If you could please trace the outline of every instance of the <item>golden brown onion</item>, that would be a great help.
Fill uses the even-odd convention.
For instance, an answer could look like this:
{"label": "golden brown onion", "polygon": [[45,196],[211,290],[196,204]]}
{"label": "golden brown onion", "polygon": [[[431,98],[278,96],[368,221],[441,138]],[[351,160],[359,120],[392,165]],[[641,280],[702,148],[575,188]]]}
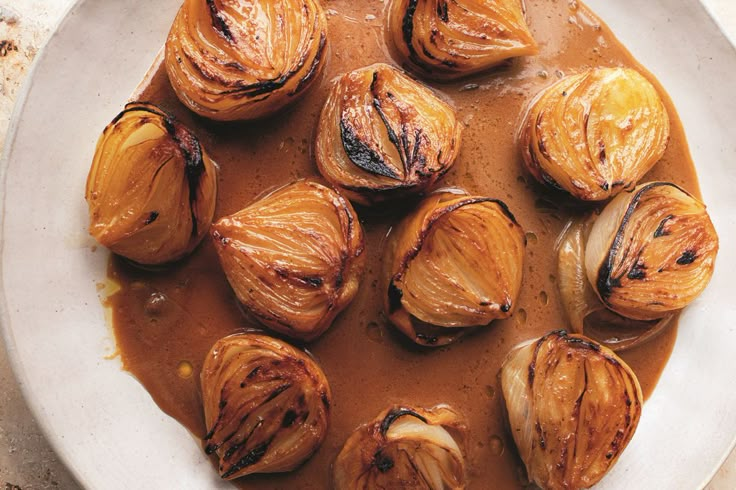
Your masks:
{"label": "golden brown onion", "polygon": [[219,457],[219,471],[222,478],[232,479],[255,473],[271,473],[291,471],[311,457],[325,438],[328,426],[331,401],[331,392],[324,373],[311,357],[282,341],[262,335],[250,334],[238,334],[223,338],[214,345],[205,359],[201,374],[202,395],[207,433],[204,439],[207,454],[217,453]]}
{"label": "golden brown onion", "polygon": [[564,78],[541,92],[533,102],[521,127],[520,146],[526,167],[538,181],[553,188],[564,191],[579,199],[591,201],[605,200],[623,190],[632,188],[638,181],[663,155],[669,139],[669,118],[666,108],[655,87],[637,71],[627,68],[597,68]]}
{"label": "golden brown onion", "polygon": [[294,338],[308,341],[316,338],[329,327],[336,315],[348,305],[357,293],[365,262],[363,232],[355,212],[348,201],[332,189],[313,181],[297,181],[270,194],[233,215],[222,218],[212,226],[215,247],[226,275],[239,300],[258,320],[274,330]]}
{"label": "golden brown onion", "polygon": [[539,50],[524,20],[523,0],[391,0],[387,9],[387,35],[403,61],[424,76],[439,79],[454,79],[486,70],[510,58],[536,54]]}
{"label": "golden brown onion", "polygon": [[217,184],[216,168],[204,151],[196,137],[185,127],[159,108],[151,104],[135,102],[126,105],[125,109],[106,127],[98,141],[93,161],[87,180],[85,198],[88,202],[90,219],[89,232],[101,244],[115,253],[138,263],[148,265],[161,264],[177,260],[191,252],[205,235],[212,221],[216,202]]}
{"label": "golden brown onion", "polygon": [[326,51],[326,18],[318,0],[185,0],[172,25],[165,47],[165,65],[171,84],[180,100],[193,111],[204,117],[224,121],[252,119],[268,115],[294,101],[305,92],[322,70]]}
{"label": "golden brown onion", "polygon": [[528,473],[529,479],[545,490],[588,488],[598,482],[614,464],[633,436],[640,418],[643,400],[640,385],[633,371],[610,350],[582,336],[568,335],[563,331],[554,331],[540,339],[522,343],[511,350],[501,368],[501,385],[511,433]]}
{"label": "golden brown onion", "polygon": [[573,220],[562,233],[558,245],[558,282],[560,295],[571,329],[575,333],[583,334],[615,351],[622,351],[639,345],[661,333],[671,322],[674,314],[669,314],[660,319],[645,321],[626,318],[610,310],[601,302],[587,278],[584,261],[586,243],[596,215]]}
{"label": "golden brown onion", "polygon": [[389,65],[377,64],[344,74],[334,85],[323,109],[318,128],[315,155],[319,170],[326,179],[339,188],[353,201],[366,205],[422,192],[429,188],[450,169],[459,151],[461,128],[453,109],[430,90]]}
{"label": "golden brown onion", "polygon": [[394,406],[384,411],[371,423],[360,427],[350,436],[338,455],[333,468],[334,486],[336,490],[413,489],[441,490],[460,489],[465,488],[465,468],[462,446],[464,433],[467,429],[460,415],[445,404],[429,409]]}
{"label": "golden brown onion", "polygon": [[463,193],[443,191],[434,193],[425,199],[414,212],[392,231],[385,262],[387,283],[384,293],[384,307],[388,317],[399,329],[416,343],[433,346],[445,345],[455,340],[472,326],[488,325],[493,320],[510,316],[520,289],[525,241],[523,231],[503,202],[490,198],[471,196]]}
{"label": "golden brown onion", "polygon": [[686,306],[702,292],[712,276],[719,245],[715,229],[703,204],[675,184],[664,182],[653,182],[638,186],[634,191],[620,194],[605,207],[591,229],[585,252],[585,269],[591,285],[608,308],[625,317],[640,320],[651,320],[661,318]]}

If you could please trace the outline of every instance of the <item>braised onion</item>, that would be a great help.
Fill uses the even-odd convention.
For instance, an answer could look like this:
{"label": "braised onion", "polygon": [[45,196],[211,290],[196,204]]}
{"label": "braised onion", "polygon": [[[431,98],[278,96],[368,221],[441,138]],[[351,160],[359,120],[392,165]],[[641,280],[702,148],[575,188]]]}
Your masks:
{"label": "braised onion", "polygon": [[255,473],[271,473],[291,471],[312,456],[326,436],[331,402],[331,393],[325,374],[312,358],[282,341],[262,335],[252,334],[238,334],[223,338],[214,345],[204,361],[201,376],[202,395],[207,433],[204,439],[206,454],[216,453],[219,457],[219,471],[222,478],[232,479]]}
{"label": "braised onion", "polygon": [[222,218],[212,226],[212,233],[221,264],[237,297],[247,310],[265,325],[276,331],[294,338],[309,341],[317,337],[329,327],[336,315],[348,305],[357,293],[365,262],[363,232],[355,212],[348,201],[335,191],[317,182],[302,180],[277,190],[233,215]]}
{"label": "braised onion", "polygon": [[523,2],[519,0],[391,0],[387,8],[387,35],[404,63],[424,76],[440,79],[454,79],[486,70],[510,58],[536,54],[538,49],[524,18]]}
{"label": "braised onion", "polygon": [[419,344],[435,346],[448,344],[467,331],[467,327],[486,325],[495,319],[505,318],[511,315],[520,289],[525,242],[524,233],[503,201],[488,198],[472,196],[459,192],[442,191],[434,193],[425,199],[414,212],[392,231],[385,261],[387,284],[384,290],[384,307],[388,317],[404,334]]}
{"label": "braised onion", "polygon": [[165,47],[165,65],[171,84],[180,100],[193,111],[204,117],[224,121],[252,119],[268,115],[296,100],[315,80],[323,68],[326,51],[326,16],[317,0],[185,0],[172,25]]}
{"label": "braised onion", "polygon": [[597,68],[566,77],[544,90],[533,102],[521,126],[520,147],[526,167],[538,181],[553,188],[562,190],[581,200],[598,201],[607,199],[625,189],[631,189],[663,155],[669,139],[669,117],[665,106],[655,87],[637,71],[629,68]]}
{"label": "braised onion", "polygon": [[389,65],[377,64],[350,72],[341,77],[332,88],[321,115],[316,140],[315,155],[319,170],[326,179],[339,188],[353,201],[365,205],[422,192],[431,186],[450,169],[459,151],[461,128],[453,109],[430,90]]}
{"label": "braised onion", "polygon": [[609,349],[579,335],[568,335],[563,331],[554,331],[540,339],[523,343],[512,349],[502,365],[500,379],[510,430],[520,455],[526,467],[529,479],[545,490],[587,488],[597,483],[615,463],[633,436],[640,418],[643,400],[640,385],[633,371]]}
{"label": "braised onion", "polygon": [[704,205],[692,196],[674,184],[665,182],[654,182],[640,185],[631,192],[620,194],[605,207],[592,226],[585,251],[585,267],[588,278],[596,293],[607,307],[625,317],[640,320],[651,320],[661,318],[684,307],[696,298],[706,287],[712,275],[719,244],[717,234]]}
{"label": "braised onion", "polygon": [[448,406],[442,405],[429,409],[394,406],[384,411],[372,422],[357,429],[348,439],[338,455],[333,468],[335,490],[414,489],[440,490],[465,488],[465,466],[462,445],[466,426],[460,415]]}
{"label": "braised onion", "polygon": [[159,108],[151,104],[135,102],[127,105],[104,130],[98,141],[91,168],[87,180],[85,198],[88,204],[90,221],[89,232],[98,242],[115,253],[140,264],[153,265],[174,261],[188,254],[198,245],[210,226],[215,208],[217,188],[216,168],[202,148],[196,137],[185,127]]}

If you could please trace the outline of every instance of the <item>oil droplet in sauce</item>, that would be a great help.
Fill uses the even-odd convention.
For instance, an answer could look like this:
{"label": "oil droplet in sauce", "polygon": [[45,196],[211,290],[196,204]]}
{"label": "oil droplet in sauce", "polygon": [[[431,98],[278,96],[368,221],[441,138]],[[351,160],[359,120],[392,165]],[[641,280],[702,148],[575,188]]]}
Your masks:
{"label": "oil droplet in sauce", "polygon": [[177,367],[177,375],[183,379],[187,379],[191,377],[194,369],[191,363],[187,361],[181,361]]}

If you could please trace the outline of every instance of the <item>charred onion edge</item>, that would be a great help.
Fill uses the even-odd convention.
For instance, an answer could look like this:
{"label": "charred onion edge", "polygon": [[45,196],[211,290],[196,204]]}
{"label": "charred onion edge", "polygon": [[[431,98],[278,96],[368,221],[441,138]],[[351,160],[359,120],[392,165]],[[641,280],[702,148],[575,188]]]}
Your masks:
{"label": "charred onion edge", "polygon": [[[126,104],[123,110],[116,115],[103,131],[103,135],[115,130],[115,126],[125,115],[137,112],[146,112],[161,118],[164,128],[179,149],[184,159],[185,166],[184,170],[187,177],[190,213],[192,225],[190,236],[195,237],[199,234],[198,219],[196,208],[197,192],[200,186],[200,176],[206,172],[202,149],[198,139],[189,129],[178,121],[175,117],[151,102],[145,101],[134,101]],[[158,211],[152,211],[143,223],[148,226],[157,220],[159,215]],[[126,259],[140,266],[146,266],[149,264],[141,264],[131,259]],[[142,117],[142,122],[148,122]],[[87,185],[89,187],[89,176]],[[180,259],[174,259],[173,262]]]}
{"label": "charred onion edge", "polygon": [[[629,203],[624,214],[621,219],[621,223],[608,249],[608,254],[598,271],[596,285],[600,296],[606,305],[611,307],[607,300],[613,292],[613,289],[620,286],[619,278],[615,278],[611,277],[612,270],[615,257],[621,246],[625,229],[643,194],[653,188],[661,186],[670,186],[682,192],[686,195],[694,199],[692,195],[677,185],[669,182],[655,182],[645,185],[634,194]],[[660,223],[659,231],[664,224]]]}
{"label": "charred onion edge", "polygon": [[[419,253],[433,225],[443,216],[467,205],[488,202],[497,204],[505,216],[510,219],[515,226],[520,226],[506,204],[502,201],[498,199],[478,197],[471,197],[447,206],[439,206],[433,210],[429,217],[425,219],[419,236],[414,245],[404,256],[399,265],[399,272],[395,273],[390,279],[387,291],[389,302],[389,315],[401,308],[401,300],[403,296],[403,291],[395,285],[396,280],[400,280],[407,269],[409,264]],[[500,305],[502,309],[506,307],[506,311],[510,310],[511,305]]]}
{"label": "charred onion edge", "polygon": [[[238,82],[236,87],[228,90],[212,91],[218,95],[235,95],[239,97],[255,97],[266,94],[262,100],[268,97],[273,91],[281,88],[289,82],[295,75],[299,73],[306,63],[308,58],[308,53],[302,53],[296,66],[290,71],[279,75],[278,77],[249,84]],[[306,88],[318,72],[318,68],[324,59],[327,36],[324,30],[319,30],[320,22],[319,11],[314,20],[313,32],[320,32],[320,38],[315,58],[305,76],[298,83],[295,89],[287,93],[290,96],[294,96]],[[212,26],[228,44],[232,45],[234,40],[226,24],[222,20],[213,0],[207,0],[212,20]],[[214,76],[188,56],[187,57],[192,66],[196,68],[201,77],[218,83],[224,86],[228,85],[227,81]],[[242,72],[244,70],[239,64],[231,64],[227,66]],[[312,2],[320,9],[322,7],[316,2]],[[305,3],[302,8],[307,8]],[[314,39],[313,35],[310,40]]]}

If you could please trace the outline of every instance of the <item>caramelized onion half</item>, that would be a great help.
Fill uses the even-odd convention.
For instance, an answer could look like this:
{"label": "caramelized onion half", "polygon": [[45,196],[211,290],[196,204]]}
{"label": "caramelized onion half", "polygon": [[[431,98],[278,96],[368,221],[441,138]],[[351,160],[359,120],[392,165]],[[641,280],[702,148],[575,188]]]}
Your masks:
{"label": "caramelized onion half", "polygon": [[663,155],[668,142],[670,125],[667,110],[655,87],[637,71],[627,68],[597,68],[564,78],[541,92],[533,102],[521,127],[520,146],[526,167],[538,181],[553,188],[564,191],[581,200],[598,201],[607,199],[623,190],[632,188]]}
{"label": "caramelized onion half", "polygon": [[583,334],[617,352],[637,346],[655,337],[665,329],[672,321],[674,314],[668,314],[660,319],[645,321],[626,318],[607,308],[600,300],[587,278],[584,261],[585,255],[585,246],[596,215],[592,215],[585,218],[573,220],[562,233],[558,245],[558,282],[560,294],[570,327],[573,332]]}
{"label": "caramelized onion half", "polygon": [[625,317],[640,320],[651,320],[661,318],[686,306],[704,290],[711,278],[719,245],[718,237],[704,204],[674,184],[665,182],[654,182],[640,185],[631,192],[620,194],[605,207],[591,229],[585,252],[585,267],[588,278],[596,293],[608,308]]}
{"label": "caramelized onion half", "polygon": [[329,327],[336,315],[348,305],[357,293],[365,262],[363,232],[355,212],[348,201],[332,189],[313,181],[297,181],[270,194],[233,215],[222,218],[212,226],[212,234],[222,267],[237,297],[251,314],[271,329],[291,337],[307,341],[315,339]]}
{"label": "caramelized onion half", "polygon": [[403,61],[423,76],[439,79],[454,79],[487,70],[509,58],[536,54],[538,49],[524,18],[523,1],[516,0],[390,0],[387,10],[387,35]]}
{"label": "caramelized onion half", "polygon": [[326,18],[322,8],[317,0],[185,0],[172,25],[165,47],[165,65],[171,84],[180,100],[193,111],[204,117],[224,121],[252,119],[268,115],[294,101],[305,92],[322,70],[326,51]]}
{"label": "caramelized onion half", "polygon": [[101,244],[115,253],[140,264],[151,265],[172,262],[190,253],[204,237],[212,221],[216,202],[217,184],[216,168],[191,132],[165,112],[152,104],[135,102],[127,105],[104,130],[98,141],[91,168],[87,179],[85,197],[88,204],[90,221],[89,232]]}
{"label": "caramelized onion half", "polygon": [[453,109],[430,90],[389,65],[377,64],[347,73],[341,77],[333,87],[324,107],[318,127],[315,154],[320,173],[355,202],[368,205],[392,198],[399,198],[425,191],[450,169],[459,151],[461,128]]}
{"label": "caramelized onion half", "polygon": [[465,467],[462,447],[464,432],[468,429],[460,415],[448,406],[441,405],[428,409],[394,406],[384,411],[371,423],[360,427],[349,437],[334,463],[334,486],[336,490],[410,489],[447,490],[465,488]]}
{"label": "caramelized onion half", "polygon": [[568,335],[563,331],[554,331],[538,340],[522,343],[511,350],[501,367],[501,385],[511,433],[528,473],[529,479],[545,490],[588,488],[598,482],[614,464],[633,436],[640,418],[643,400],[640,385],[633,371],[610,350],[582,336]]}
{"label": "caramelized onion half", "polygon": [[220,339],[206,356],[201,374],[202,395],[207,433],[204,439],[207,454],[217,453],[219,457],[219,471],[222,478],[232,479],[255,473],[271,473],[291,471],[310,458],[319,447],[326,436],[331,402],[331,392],[324,373],[311,357],[282,341],[262,335],[250,334],[237,334]]}
{"label": "caramelized onion half", "polygon": [[500,200],[444,191],[432,194],[392,232],[385,264],[388,270],[385,276],[388,280],[384,295],[384,307],[388,317],[399,329],[416,343],[433,346],[445,345],[455,340],[466,331],[466,327],[488,325],[492,320],[510,316],[520,289],[525,244],[524,233],[505,204]]}

